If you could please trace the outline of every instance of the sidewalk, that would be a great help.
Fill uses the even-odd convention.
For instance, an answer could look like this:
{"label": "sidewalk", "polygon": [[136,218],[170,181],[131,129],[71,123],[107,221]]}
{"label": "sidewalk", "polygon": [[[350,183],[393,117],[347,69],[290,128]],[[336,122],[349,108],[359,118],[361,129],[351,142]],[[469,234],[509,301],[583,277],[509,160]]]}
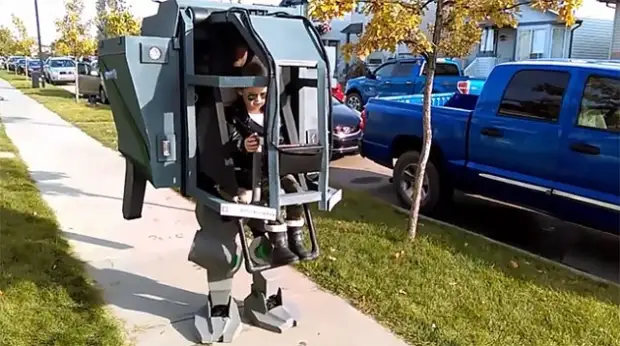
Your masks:
{"label": "sidewalk", "polygon": [[[187,254],[197,225],[193,215],[193,204],[172,191],[148,188],[142,219],[127,221],[122,218],[121,209],[124,173],[124,160],[119,154],[106,148],[31,99],[11,87],[9,83],[0,79],[0,115],[8,134],[28,166],[46,201],[55,212],[63,230],[80,258],[87,262],[87,270],[103,289],[105,298],[114,314],[126,321],[126,330],[136,345],[166,345],[182,346],[196,344],[193,326],[193,312],[203,305],[207,288],[205,272],[187,261]],[[365,346],[369,345],[400,346],[407,345],[370,318],[357,311],[342,299],[322,291],[302,275],[291,268],[282,268],[277,271],[284,290],[298,305],[302,314],[300,326],[280,335],[247,326],[233,345],[310,346]],[[234,296],[242,300],[249,292],[250,276],[241,270],[235,279]]]}

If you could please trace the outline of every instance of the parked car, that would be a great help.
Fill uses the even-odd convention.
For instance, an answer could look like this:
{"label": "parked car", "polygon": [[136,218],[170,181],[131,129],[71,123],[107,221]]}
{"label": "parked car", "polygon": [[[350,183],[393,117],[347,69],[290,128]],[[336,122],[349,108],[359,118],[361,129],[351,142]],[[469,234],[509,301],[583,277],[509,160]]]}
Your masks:
{"label": "parked car", "polygon": [[[533,61],[499,64],[491,73],[480,95],[438,94],[433,97],[432,118],[433,133],[431,154],[426,173],[421,208],[424,213],[432,213],[450,199],[454,189],[543,211],[567,221],[618,234],[620,223],[620,64],[608,62],[546,61]],[[393,186],[398,197],[406,205],[411,205],[412,183],[422,143],[422,95],[370,99],[364,114],[364,133],[361,152],[363,156],[379,164],[393,169]]]}
{"label": "parked car", "polygon": [[105,86],[101,77],[97,61],[92,62],[82,62],[78,63],[78,87],[81,95],[98,99],[102,103],[107,104],[108,102]]}
{"label": "parked car", "polygon": [[28,75],[30,75],[34,72],[41,72],[42,68],[41,61],[38,59],[31,59],[33,60],[28,60],[26,66],[28,73]]}
{"label": "parked car", "polygon": [[335,157],[346,155],[353,155],[358,153],[362,136],[362,132],[360,127],[361,123],[361,117],[359,112],[350,108],[334,97],[332,97],[332,152]]}
{"label": "parked car", "polygon": [[15,65],[15,69],[14,69],[17,73],[18,74],[25,74],[26,72],[26,66],[28,59],[26,58],[23,58],[16,60]]}
{"label": "parked car", "polygon": [[[376,97],[418,94],[423,92],[426,79],[424,70],[425,60],[421,58],[394,59],[382,64],[372,72],[368,71],[367,75],[349,80],[345,86],[346,104],[350,107],[361,111],[370,98]],[[456,92],[478,94],[484,84],[484,79],[476,79],[465,76],[458,62],[448,59],[438,59],[435,75],[433,93]]]}
{"label": "parked car", "polygon": [[16,71],[16,65],[17,61],[25,58],[22,56],[10,56],[7,60],[5,64],[6,64],[6,68],[10,71]]}
{"label": "parked car", "polygon": [[51,84],[57,84],[70,83],[75,82],[76,75],[75,72],[76,68],[75,61],[69,58],[63,57],[56,57],[47,59],[44,65],[44,76],[47,82]]}

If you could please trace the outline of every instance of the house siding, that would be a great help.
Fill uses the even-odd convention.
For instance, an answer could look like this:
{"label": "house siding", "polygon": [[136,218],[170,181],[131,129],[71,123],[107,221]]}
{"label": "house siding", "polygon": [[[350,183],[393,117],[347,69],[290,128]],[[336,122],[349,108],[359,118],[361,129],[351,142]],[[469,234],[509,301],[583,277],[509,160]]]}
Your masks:
{"label": "house siding", "polygon": [[611,35],[613,28],[613,21],[602,19],[596,19],[584,18],[582,26],[574,31],[572,53],[571,57],[577,59],[608,59],[609,55],[610,47],[612,40]]}
{"label": "house siding", "polygon": [[616,5],[614,25],[613,33],[612,37],[611,54],[611,59],[620,59],[620,4]]}

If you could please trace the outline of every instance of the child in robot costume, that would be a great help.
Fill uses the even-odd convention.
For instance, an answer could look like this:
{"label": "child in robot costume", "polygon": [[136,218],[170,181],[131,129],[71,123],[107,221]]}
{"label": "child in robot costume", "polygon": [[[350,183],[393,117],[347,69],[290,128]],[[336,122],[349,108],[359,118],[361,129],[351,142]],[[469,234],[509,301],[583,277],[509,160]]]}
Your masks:
{"label": "child in robot costume", "polygon": [[[235,174],[239,189],[237,200],[243,203],[250,203],[252,196],[252,165],[254,153],[261,152],[261,137],[264,137],[264,128],[265,120],[264,109],[267,93],[267,87],[248,87],[237,90],[238,97],[230,106],[226,107],[226,116],[229,127],[230,136],[228,145],[235,165]],[[255,237],[262,236],[266,231],[272,247],[272,264],[285,264],[292,263],[300,259],[306,259],[310,257],[310,253],[305,248],[303,242],[304,211],[302,205],[292,205],[285,208],[285,218],[284,223],[278,221],[265,223],[261,220],[250,220],[248,223]],[[256,59],[247,63],[242,69],[242,76],[267,77],[266,68]],[[301,188],[297,180],[292,174],[281,177],[280,184],[285,193],[297,193]],[[264,170],[261,175],[263,195],[268,193]]]}

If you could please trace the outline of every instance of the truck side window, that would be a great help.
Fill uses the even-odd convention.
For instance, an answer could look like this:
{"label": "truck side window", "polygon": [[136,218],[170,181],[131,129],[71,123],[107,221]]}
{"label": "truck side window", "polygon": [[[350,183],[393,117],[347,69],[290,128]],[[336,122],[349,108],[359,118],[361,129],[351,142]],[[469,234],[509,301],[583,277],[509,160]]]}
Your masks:
{"label": "truck side window", "polygon": [[524,70],[516,73],[512,78],[505,91],[499,107],[498,115],[522,117],[557,122],[561,109],[563,97],[570,78],[570,74],[566,72],[542,70]]}
{"label": "truck side window", "polygon": [[590,76],[587,81],[582,98],[577,124],[578,126],[613,131],[620,131],[620,79],[616,78],[597,76]]}
{"label": "truck side window", "polygon": [[[437,63],[436,66],[435,72],[435,76],[460,76],[460,72],[458,67],[456,64],[446,63]],[[426,69],[425,66],[422,72],[422,75],[426,75]]]}
{"label": "truck side window", "polygon": [[392,73],[392,76],[397,77],[407,77],[411,76],[415,67],[415,63],[398,63],[394,69]]}
{"label": "truck side window", "polygon": [[392,73],[396,64],[395,63],[392,63],[384,65],[376,70],[374,74],[375,74],[375,76],[386,78],[387,77],[391,77],[392,75]]}

